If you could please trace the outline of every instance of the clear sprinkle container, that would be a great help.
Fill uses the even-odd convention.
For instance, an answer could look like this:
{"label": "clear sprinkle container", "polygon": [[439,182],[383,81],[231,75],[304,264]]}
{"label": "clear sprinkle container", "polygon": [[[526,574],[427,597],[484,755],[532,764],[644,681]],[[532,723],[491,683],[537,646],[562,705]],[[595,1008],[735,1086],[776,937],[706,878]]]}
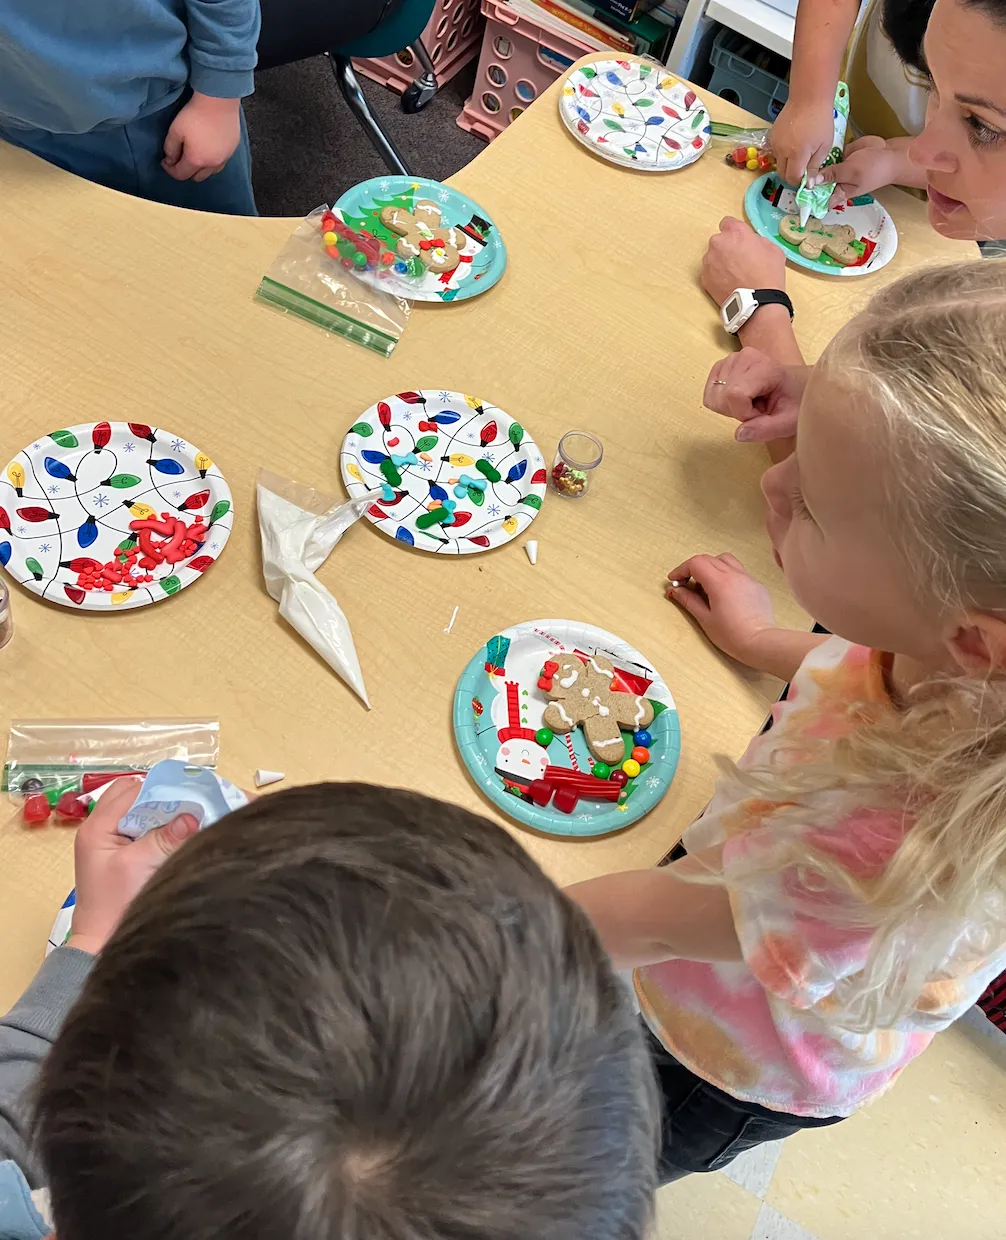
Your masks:
{"label": "clear sprinkle container", "polygon": [[580,498],[588,493],[593,477],[593,472],[603,459],[603,446],[596,436],[584,430],[571,430],[563,435],[559,443],[549,477],[550,486],[559,495],[570,498]]}

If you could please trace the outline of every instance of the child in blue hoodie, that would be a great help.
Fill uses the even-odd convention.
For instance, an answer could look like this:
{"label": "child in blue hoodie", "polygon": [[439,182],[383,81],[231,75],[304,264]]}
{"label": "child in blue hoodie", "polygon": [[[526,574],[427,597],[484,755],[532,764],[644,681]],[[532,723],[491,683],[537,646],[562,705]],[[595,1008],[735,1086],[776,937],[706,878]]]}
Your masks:
{"label": "child in blue hoodie", "polygon": [[30,0],[0,0],[0,136],[67,170],[120,191],[172,205],[219,213],[255,215],[250,156],[240,99],[252,93],[259,24],[259,0]]}

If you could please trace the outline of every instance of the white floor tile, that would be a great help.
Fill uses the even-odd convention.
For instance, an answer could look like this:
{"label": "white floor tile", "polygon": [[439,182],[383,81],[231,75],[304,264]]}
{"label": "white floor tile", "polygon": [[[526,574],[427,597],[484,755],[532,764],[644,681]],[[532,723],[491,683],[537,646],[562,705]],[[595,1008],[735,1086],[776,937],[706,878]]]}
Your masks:
{"label": "white floor tile", "polygon": [[767,1204],[763,1204],[760,1211],[750,1240],[817,1240],[814,1236]]}
{"label": "white floor tile", "polygon": [[742,1154],[721,1172],[738,1185],[760,1198],[764,1198],[768,1190],[782,1150],[783,1141],[777,1141],[764,1144]]}

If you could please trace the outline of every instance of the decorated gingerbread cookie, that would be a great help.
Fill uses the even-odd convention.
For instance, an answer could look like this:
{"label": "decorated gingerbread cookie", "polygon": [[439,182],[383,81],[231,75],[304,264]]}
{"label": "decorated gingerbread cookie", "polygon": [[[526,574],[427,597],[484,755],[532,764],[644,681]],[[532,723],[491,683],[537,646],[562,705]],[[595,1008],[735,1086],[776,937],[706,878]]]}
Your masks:
{"label": "decorated gingerbread cookie", "polygon": [[381,222],[400,237],[396,247],[398,255],[405,260],[418,259],[429,270],[439,273],[452,272],[458,267],[465,241],[453,227],[442,227],[442,214],[438,204],[428,200],[418,200],[411,212],[399,206],[387,206],[381,212]]}
{"label": "decorated gingerbread cookie", "polygon": [[613,689],[614,669],[610,660],[598,655],[583,661],[574,654],[565,654],[546,663],[538,683],[551,700],[542,717],[545,726],[556,733],[568,733],[581,724],[590,750],[600,761],[610,764],[621,763],[626,751],[620,727],[634,731],[648,727],[654,717],[653,707],[645,698]]}
{"label": "decorated gingerbread cookie", "polygon": [[851,266],[861,259],[861,250],[853,244],[856,240],[856,231],[848,224],[827,224],[819,220],[811,218],[804,229],[800,225],[799,218],[794,215],[785,215],[779,221],[779,234],[782,239],[799,248],[799,252],[807,259],[819,261],[822,252],[842,266]]}

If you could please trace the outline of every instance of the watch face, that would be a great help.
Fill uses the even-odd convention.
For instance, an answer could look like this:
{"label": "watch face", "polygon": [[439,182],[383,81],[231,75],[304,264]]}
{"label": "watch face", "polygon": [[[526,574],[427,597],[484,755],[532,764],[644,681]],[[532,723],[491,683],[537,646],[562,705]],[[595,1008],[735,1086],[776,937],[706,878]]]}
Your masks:
{"label": "watch face", "polygon": [[725,318],[729,322],[736,318],[741,309],[741,300],[737,295],[733,295],[726,304],[724,311]]}

